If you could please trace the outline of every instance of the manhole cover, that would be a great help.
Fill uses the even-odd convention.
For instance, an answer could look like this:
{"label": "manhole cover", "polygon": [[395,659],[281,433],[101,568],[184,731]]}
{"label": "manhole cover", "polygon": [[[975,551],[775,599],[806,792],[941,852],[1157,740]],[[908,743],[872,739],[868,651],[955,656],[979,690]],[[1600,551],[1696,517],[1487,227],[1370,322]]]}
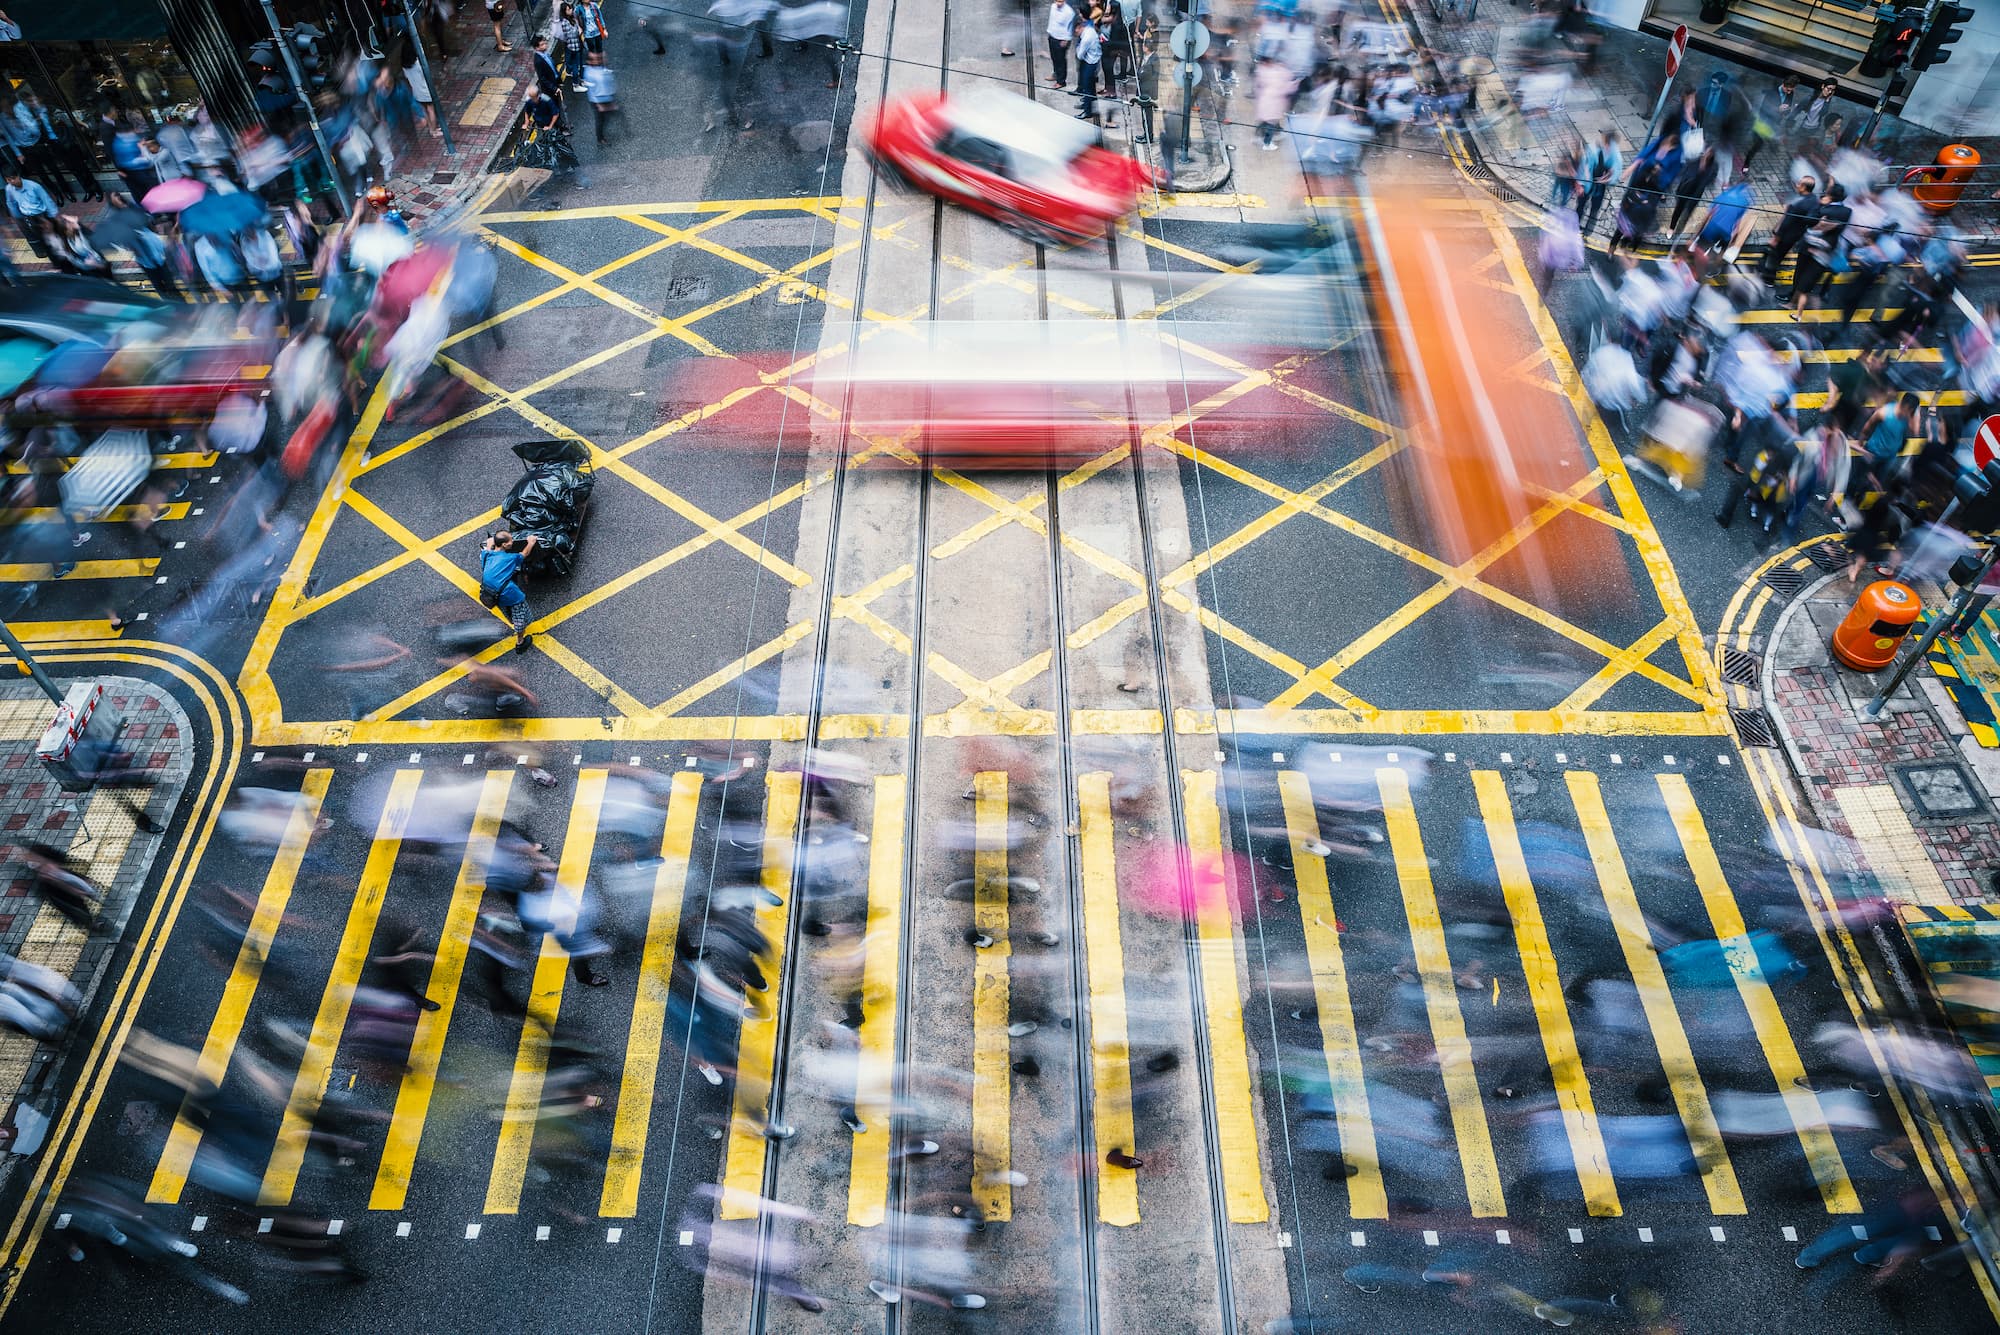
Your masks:
{"label": "manhole cover", "polygon": [[1845,570],[1852,562],[1853,554],[1844,544],[1837,542],[1825,542],[1808,549],[1807,554],[1814,565],[1823,572],[1833,573]]}
{"label": "manhole cover", "polygon": [[1923,816],[1932,819],[1948,819],[1980,813],[1984,805],[1974,781],[1962,766],[1950,763],[1896,766],[1892,768]]}
{"label": "manhole cover", "polygon": [[693,301],[703,299],[709,294],[709,283],[706,278],[698,275],[679,275],[670,280],[665,291],[665,300],[670,301]]}
{"label": "manhole cover", "polygon": [[1802,573],[1786,567],[1779,567],[1771,570],[1762,577],[1762,581],[1782,596],[1788,597],[1798,592],[1806,584],[1806,576]]}
{"label": "manhole cover", "polygon": [[1761,709],[1731,709],[1729,715],[1740,742],[1746,746],[1773,747],[1777,745],[1775,730],[1770,720]]}
{"label": "manhole cover", "polygon": [[1739,685],[1755,685],[1758,679],[1759,663],[1756,657],[1741,650],[1725,647],[1721,651],[1721,675],[1726,682]]}

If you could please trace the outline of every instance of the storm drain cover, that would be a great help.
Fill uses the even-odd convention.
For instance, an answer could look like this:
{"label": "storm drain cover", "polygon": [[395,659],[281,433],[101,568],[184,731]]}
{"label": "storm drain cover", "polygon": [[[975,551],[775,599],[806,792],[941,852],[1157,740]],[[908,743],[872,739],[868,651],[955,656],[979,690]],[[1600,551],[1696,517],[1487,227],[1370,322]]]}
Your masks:
{"label": "storm drain cover", "polygon": [[1923,816],[1932,819],[1947,819],[1980,813],[1984,805],[1972,778],[1962,766],[1950,763],[1896,766],[1894,771]]}

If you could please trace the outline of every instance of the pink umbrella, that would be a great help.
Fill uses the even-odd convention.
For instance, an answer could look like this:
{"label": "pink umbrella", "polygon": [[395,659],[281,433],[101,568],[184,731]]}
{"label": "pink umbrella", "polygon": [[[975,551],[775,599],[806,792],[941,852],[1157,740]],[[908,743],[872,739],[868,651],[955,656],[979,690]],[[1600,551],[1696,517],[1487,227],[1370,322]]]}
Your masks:
{"label": "pink umbrella", "polygon": [[206,186],[198,180],[191,178],[177,178],[164,182],[147,192],[141,201],[145,209],[153,213],[176,213],[201,199],[207,192]]}

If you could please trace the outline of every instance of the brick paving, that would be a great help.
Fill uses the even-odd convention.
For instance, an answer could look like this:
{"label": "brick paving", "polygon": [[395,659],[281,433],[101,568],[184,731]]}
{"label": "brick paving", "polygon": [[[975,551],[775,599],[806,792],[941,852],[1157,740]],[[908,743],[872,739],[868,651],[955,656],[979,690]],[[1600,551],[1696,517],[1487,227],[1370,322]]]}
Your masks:
{"label": "brick paving", "polygon": [[[0,829],[0,841],[33,840],[64,850],[104,894],[103,903],[88,933],[33,896],[25,867],[11,859],[0,865],[0,951],[65,974],[83,995],[85,1008],[106,970],[155,861],[172,834],[140,831],[119,798],[125,795],[166,826],[193,768],[194,736],[187,716],[169,695],[152,684],[126,677],[102,677],[107,699],[127,719],[120,743],[159,777],[154,787],[74,796],[63,793],[34,757],[34,748],[54,707],[30,680],[0,682]],[[39,1104],[46,1091],[40,1084],[62,1053],[15,1031],[0,1029],[0,1107],[7,1110],[5,1137],[12,1138],[22,1124],[17,1104]],[[19,1158],[0,1155],[0,1180]]]}
{"label": "brick paving", "polygon": [[[1845,670],[1830,665],[1782,668],[1774,672],[1768,707],[1784,719],[1804,767],[1799,777],[1825,827],[1835,834],[1851,834],[1836,795],[1837,790],[1866,784],[1897,784],[1891,767],[1924,762],[1959,764],[1965,759],[1957,739],[1929,706],[1887,715],[1882,723],[1861,723],[1839,678]],[[1994,897],[1985,879],[2000,865],[2000,828],[1987,809],[1982,820],[1931,821],[1912,811],[1915,833],[1955,903],[1971,903]]]}

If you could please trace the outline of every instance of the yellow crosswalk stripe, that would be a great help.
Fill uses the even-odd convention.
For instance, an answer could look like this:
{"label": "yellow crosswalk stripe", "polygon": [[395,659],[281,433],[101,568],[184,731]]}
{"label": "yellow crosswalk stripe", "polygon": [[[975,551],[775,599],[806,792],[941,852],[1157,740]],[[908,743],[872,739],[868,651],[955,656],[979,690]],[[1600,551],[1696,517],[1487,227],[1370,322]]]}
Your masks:
{"label": "yellow crosswalk stripe", "polygon": [[975,775],[974,923],[994,944],[975,949],[973,1007],[971,1132],[973,1173],[971,1190],[987,1220],[1005,1221],[1011,1218],[1011,1187],[1006,1178],[1011,1166],[1011,1089],[1009,1021],[1011,944],[1009,935],[1007,847],[1008,774],[1003,771],[982,771]]}
{"label": "yellow crosswalk stripe", "polygon": [[740,1031],[734,1107],[724,1165],[722,1219],[754,1218],[756,1201],[761,1197],[766,1144],[765,1135],[774,1066],[778,1017],[776,1002],[785,963],[785,944],[791,896],[793,841],[797,826],[801,776],[796,772],[768,772],[761,887],[778,903],[759,902],[755,922],[772,949],[770,959],[761,962],[769,988],[754,1014],[744,1016]]}
{"label": "yellow crosswalk stripe", "polygon": [[1356,1219],[1387,1219],[1387,1202],[1377,1151],[1339,929],[1324,857],[1306,851],[1320,837],[1316,808],[1306,775],[1296,771],[1281,771],[1277,779],[1291,843],[1296,887],[1343,1161],[1355,1171],[1347,1180],[1349,1214]]}
{"label": "yellow crosswalk stripe", "polygon": [[636,1216],[643,1160],[662,1045],[673,962],[703,780],[698,772],[681,771],[674,776],[651,902],[612,1135],[611,1150],[598,1211],[603,1217],[628,1218]]}
{"label": "yellow crosswalk stripe", "polygon": [[1456,986],[1426,854],[1423,846],[1404,770],[1382,767],[1376,773],[1390,846],[1397,873],[1464,1174],[1471,1211],[1475,1217],[1504,1217],[1506,1206],[1470,1046],[1459,1005]]}
{"label": "yellow crosswalk stripe", "polygon": [[1656,779],[1698,888],[1759,1041],[1793,1120],[1803,1150],[1829,1213],[1857,1213],[1862,1208],[1814,1092],[1802,1086],[1806,1071],[1748,937],[1748,930],[1722,871],[1684,775],[1659,774]]}
{"label": "yellow crosswalk stripe", "polygon": [[[200,1055],[196,1071],[207,1084],[219,1084],[227,1070],[317,822],[333,771],[319,767],[304,774],[300,799],[288,819]],[[147,1201],[158,1203],[178,1202],[202,1135],[183,1111],[173,1126],[149,1187]]]}
{"label": "yellow crosswalk stripe", "polygon": [[1081,882],[1088,975],[1092,1048],[1093,1118],[1098,1165],[1098,1219],[1113,1226],[1131,1226],[1141,1221],[1135,1170],[1102,1161],[1113,1148],[1136,1154],[1127,1009],[1111,795],[1111,773],[1093,772],[1079,776]]}
{"label": "yellow crosswalk stripe", "polygon": [[899,774],[875,778],[863,970],[855,1108],[866,1129],[854,1135],[851,1151],[847,1218],[850,1223],[865,1228],[881,1224],[886,1216],[895,1052],[895,1022],[899,983],[903,862],[902,846],[906,823],[907,779]]}
{"label": "yellow crosswalk stripe", "polygon": [[286,1205],[292,1200],[314,1119],[325,1096],[333,1062],[397,859],[423,771],[405,768],[395,774],[329,976],[288,1101],[273,1152],[260,1186],[259,1204]]}
{"label": "yellow crosswalk stripe", "polygon": [[1622,1210],[1592,1098],[1563,995],[1561,978],[1516,830],[1504,778],[1496,771],[1475,770],[1471,776],[1502,893],[1513,921],[1521,966],[1543,1041],[1588,1214],[1600,1217],[1621,1215]]}
{"label": "yellow crosswalk stripe", "polygon": [[1269,1205],[1263,1183],[1239,983],[1230,887],[1225,884],[1220,807],[1217,798],[1217,775],[1211,771],[1182,771],[1188,843],[1195,875],[1194,893],[1202,994],[1209,1043],[1212,1088],[1228,1216],[1232,1223],[1260,1223],[1269,1218]]}
{"label": "yellow crosswalk stripe", "polygon": [[1662,1067],[1701,1174],[1712,1213],[1720,1215],[1743,1215],[1747,1208],[1642,911],[1633,888],[1602,797],[1598,775],[1583,771],[1568,771],[1565,777],[1600,887],[1662,1063]]}
{"label": "yellow crosswalk stripe", "polygon": [[[77,561],[61,578],[65,581],[124,578],[152,575],[159,563],[158,558]],[[49,563],[0,563],[0,583],[33,583],[57,579],[56,565]]]}
{"label": "yellow crosswalk stripe", "polygon": [[[527,1012],[510,1079],[483,1209],[486,1214],[515,1214],[518,1210],[540,1107],[551,1041],[560,1010],[569,956],[552,931],[543,937],[533,975]],[[554,910],[559,918],[575,907],[585,891],[608,775],[605,769],[591,769],[580,772],[556,874],[556,894],[568,898]]]}
{"label": "yellow crosswalk stripe", "polygon": [[499,828],[511,790],[513,771],[493,771],[486,774],[476,806],[469,838],[441,931],[425,994],[439,1009],[420,1014],[412,1041],[407,1070],[401,1082],[370,1197],[369,1209],[395,1211],[403,1208],[435,1085],[444,1043],[454,1011],[469,941],[484,894]]}

